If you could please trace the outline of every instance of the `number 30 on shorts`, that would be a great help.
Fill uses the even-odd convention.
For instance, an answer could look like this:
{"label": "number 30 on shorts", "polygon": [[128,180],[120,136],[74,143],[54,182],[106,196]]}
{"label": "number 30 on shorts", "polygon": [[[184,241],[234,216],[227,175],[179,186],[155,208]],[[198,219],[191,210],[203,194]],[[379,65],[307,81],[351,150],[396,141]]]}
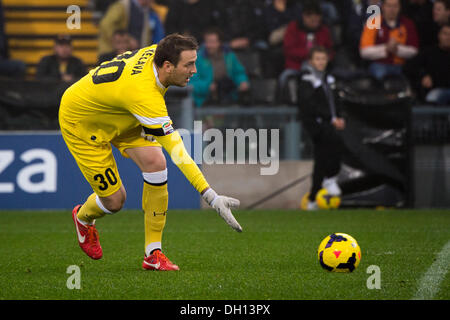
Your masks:
{"label": "number 30 on shorts", "polygon": [[117,184],[118,180],[116,176],[111,168],[107,168],[109,169],[106,169],[104,174],[98,173],[100,174],[97,174],[93,177],[95,181],[96,181],[100,184],[99,188],[102,192],[108,189],[109,185],[113,185],[112,186]]}

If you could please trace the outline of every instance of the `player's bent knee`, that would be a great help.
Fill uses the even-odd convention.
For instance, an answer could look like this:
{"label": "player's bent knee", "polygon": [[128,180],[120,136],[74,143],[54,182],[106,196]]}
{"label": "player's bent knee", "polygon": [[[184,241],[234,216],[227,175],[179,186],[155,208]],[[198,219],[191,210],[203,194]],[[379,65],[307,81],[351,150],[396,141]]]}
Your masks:
{"label": "player's bent knee", "polygon": [[103,203],[103,208],[101,208],[105,213],[110,214],[114,214],[118,212],[122,209],[123,205],[123,203],[110,201],[105,201],[105,203]]}
{"label": "player's bent knee", "polygon": [[[101,198],[101,205],[103,205],[103,209],[106,213],[110,214],[114,214],[118,212],[122,209],[126,199],[126,192],[125,190],[122,186],[117,192],[112,195],[107,197]],[[100,204],[99,205],[101,208]]]}
{"label": "player's bent knee", "polygon": [[106,213],[113,214],[114,214],[120,211],[123,207],[125,201],[120,201],[122,202],[110,202],[105,206],[108,211],[110,211]]}

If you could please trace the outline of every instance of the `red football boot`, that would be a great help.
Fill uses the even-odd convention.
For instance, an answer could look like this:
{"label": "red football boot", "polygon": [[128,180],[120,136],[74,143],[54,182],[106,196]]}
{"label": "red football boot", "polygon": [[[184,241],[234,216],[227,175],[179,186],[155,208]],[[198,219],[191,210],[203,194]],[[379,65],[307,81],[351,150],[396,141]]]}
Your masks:
{"label": "red football boot", "polygon": [[95,227],[95,225],[84,225],[78,221],[77,216],[78,212],[82,205],[76,205],[72,212],[72,215],[76,230],[78,241],[81,248],[89,257],[96,260],[102,258],[102,250],[101,246],[99,242],[99,237],[98,232]]}
{"label": "red football boot", "polygon": [[142,267],[147,270],[168,271],[175,271],[179,270],[179,267],[171,262],[160,250],[155,250],[152,254],[145,258],[143,262]]}

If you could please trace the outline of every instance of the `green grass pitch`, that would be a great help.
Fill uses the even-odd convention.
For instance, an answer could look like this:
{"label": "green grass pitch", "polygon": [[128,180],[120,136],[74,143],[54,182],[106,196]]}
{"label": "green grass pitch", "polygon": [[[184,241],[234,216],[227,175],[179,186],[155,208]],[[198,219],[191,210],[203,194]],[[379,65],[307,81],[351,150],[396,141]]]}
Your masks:
{"label": "green grass pitch", "polygon": [[[412,299],[417,292],[420,280],[433,263],[441,250],[450,239],[450,212],[442,210],[346,210],[307,212],[296,210],[272,210],[236,211],[235,216],[245,230],[238,234],[229,227],[212,210],[170,211],[164,233],[163,248],[168,257],[181,268],[179,272],[154,272],[141,270],[144,250],[143,215],[141,211],[125,210],[97,221],[104,257],[97,261],[89,259],[78,246],[70,211],[4,211],[0,212],[0,299],[129,299],[170,300],[187,299],[200,300],[219,299],[247,300],[360,299]],[[361,264],[353,273],[345,274],[330,273],[322,269],[317,260],[317,248],[323,237],[335,232],[348,233],[356,238],[362,250]],[[377,265],[380,269],[381,289],[367,289],[367,279],[372,275],[366,272],[369,265]],[[73,264],[80,268],[81,289],[68,289],[66,283],[71,274],[67,273],[67,268]],[[448,271],[441,281],[434,299],[450,300],[450,276]]]}

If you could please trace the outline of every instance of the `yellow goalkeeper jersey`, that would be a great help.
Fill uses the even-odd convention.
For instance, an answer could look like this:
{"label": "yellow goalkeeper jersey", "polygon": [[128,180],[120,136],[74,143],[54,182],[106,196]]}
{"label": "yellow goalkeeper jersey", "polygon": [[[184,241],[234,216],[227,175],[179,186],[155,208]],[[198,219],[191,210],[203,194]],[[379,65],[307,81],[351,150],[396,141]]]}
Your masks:
{"label": "yellow goalkeeper jersey", "polygon": [[[127,52],[114,58],[110,61],[104,62],[66,90],[61,100],[59,113],[60,123],[62,127],[94,148],[100,153],[100,145],[110,143],[116,138],[131,132],[140,132],[139,127],[143,128],[145,134],[154,136],[155,140],[166,149],[174,162],[198,191],[201,192],[209,186],[200,170],[185,149],[181,138],[178,132],[173,130],[172,122],[168,114],[164,98],[167,89],[161,83],[158,78],[157,70],[153,63],[154,54],[158,45],[154,45],[131,52]],[[85,155],[77,160],[89,158]]]}
{"label": "yellow goalkeeper jersey", "polygon": [[127,52],[114,58],[113,60],[105,62],[91,71],[84,77],[67,89],[61,101],[60,116],[73,127],[73,133],[89,143],[90,138],[95,137],[96,143],[109,142],[116,137],[140,125],[148,129],[171,130],[171,120],[167,112],[164,96],[167,90],[159,81],[153,61],[156,45],[131,52]]}

